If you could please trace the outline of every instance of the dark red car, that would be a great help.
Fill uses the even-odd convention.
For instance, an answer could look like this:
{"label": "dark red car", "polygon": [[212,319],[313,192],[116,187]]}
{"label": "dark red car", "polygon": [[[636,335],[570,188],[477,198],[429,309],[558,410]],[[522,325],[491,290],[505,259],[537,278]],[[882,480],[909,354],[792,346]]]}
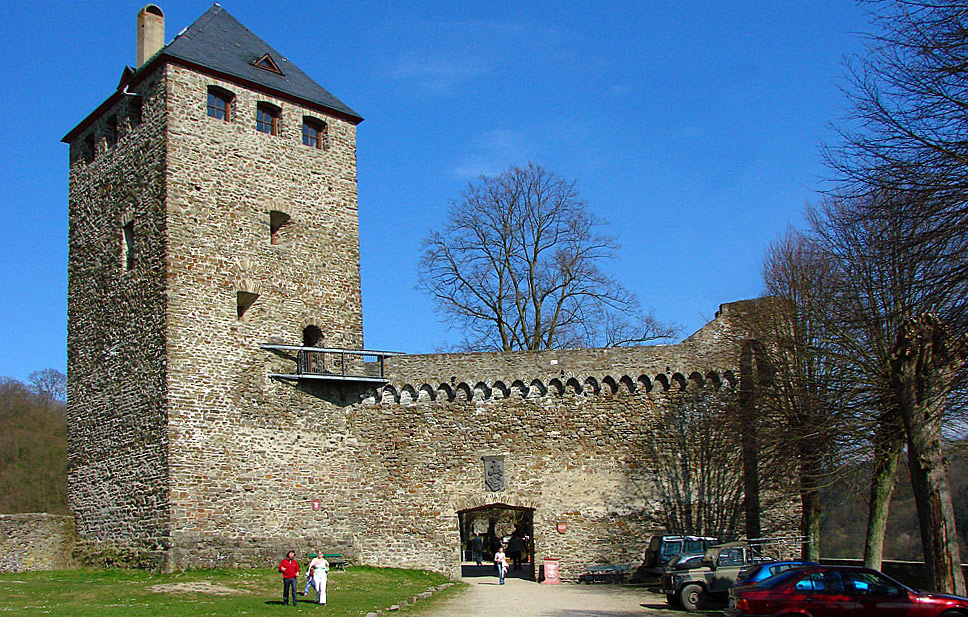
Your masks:
{"label": "dark red car", "polygon": [[968,617],[968,598],[944,594],[917,592],[875,570],[865,568],[834,566],[814,566],[787,571],[757,584],[731,588],[729,592],[729,605],[726,616],[761,616],[776,615],[810,617],[871,616],[884,617]]}

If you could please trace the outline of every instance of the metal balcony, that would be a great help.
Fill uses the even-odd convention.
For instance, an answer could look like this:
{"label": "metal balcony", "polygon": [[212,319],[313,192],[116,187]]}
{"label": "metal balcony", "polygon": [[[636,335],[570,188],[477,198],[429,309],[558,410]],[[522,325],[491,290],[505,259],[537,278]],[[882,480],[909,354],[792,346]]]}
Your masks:
{"label": "metal balcony", "polygon": [[389,380],[385,378],[384,365],[385,358],[404,354],[400,352],[335,348],[320,348],[291,345],[267,344],[259,345],[262,349],[279,352],[295,352],[296,370],[295,374],[271,373],[270,378],[295,381],[304,380],[311,380],[337,382],[353,382],[375,384],[386,384]]}

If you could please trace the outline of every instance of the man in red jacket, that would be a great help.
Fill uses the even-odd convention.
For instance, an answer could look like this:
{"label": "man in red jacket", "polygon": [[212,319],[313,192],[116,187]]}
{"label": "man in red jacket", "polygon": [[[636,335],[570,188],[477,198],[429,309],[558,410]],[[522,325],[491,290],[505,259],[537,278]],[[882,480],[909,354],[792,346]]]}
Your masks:
{"label": "man in red jacket", "polygon": [[288,551],[286,558],[279,563],[278,570],[282,574],[283,580],[283,605],[288,603],[290,592],[291,592],[293,606],[297,605],[296,581],[299,573],[300,568],[299,564],[295,559],[295,551]]}

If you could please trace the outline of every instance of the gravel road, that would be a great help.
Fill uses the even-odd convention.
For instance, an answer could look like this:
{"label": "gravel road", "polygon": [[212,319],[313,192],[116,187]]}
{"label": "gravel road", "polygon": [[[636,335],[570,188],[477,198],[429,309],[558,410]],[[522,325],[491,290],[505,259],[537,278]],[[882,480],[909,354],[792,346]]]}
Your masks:
{"label": "gravel road", "polygon": [[[505,586],[499,585],[496,576],[465,577],[463,581],[471,585],[465,592],[420,613],[424,617],[666,617],[675,617],[691,614],[670,609],[662,595],[651,593],[639,587],[628,587],[620,585],[587,585],[581,584],[543,585],[519,578],[508,578]],[[705,615],[722,615],[718,610]]]}

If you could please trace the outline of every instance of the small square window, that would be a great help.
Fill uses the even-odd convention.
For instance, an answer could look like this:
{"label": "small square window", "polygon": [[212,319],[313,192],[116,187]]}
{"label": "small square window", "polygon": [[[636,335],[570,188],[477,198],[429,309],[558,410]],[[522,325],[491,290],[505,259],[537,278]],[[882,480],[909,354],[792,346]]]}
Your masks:
{"label": "small square window", "polygon": [[325,123],[314,118],[304,117],[302,133],[303,133],[303,144],[312,148],[321,149],[325,148]]}
{"label": "small square window", "polygon": [[257,108],[256,127],[258,131],[272,135],[278,135],[278,120],[281,110],[276,106],[266,103],[258,103]]}
{"label": "small square window", "polygon": [[234,97],[231,93],[223,89],[212,86],[208,88],[207,101],[207,112],[208,116],[225,121],[230,121],[231,117],[231,102]]}

